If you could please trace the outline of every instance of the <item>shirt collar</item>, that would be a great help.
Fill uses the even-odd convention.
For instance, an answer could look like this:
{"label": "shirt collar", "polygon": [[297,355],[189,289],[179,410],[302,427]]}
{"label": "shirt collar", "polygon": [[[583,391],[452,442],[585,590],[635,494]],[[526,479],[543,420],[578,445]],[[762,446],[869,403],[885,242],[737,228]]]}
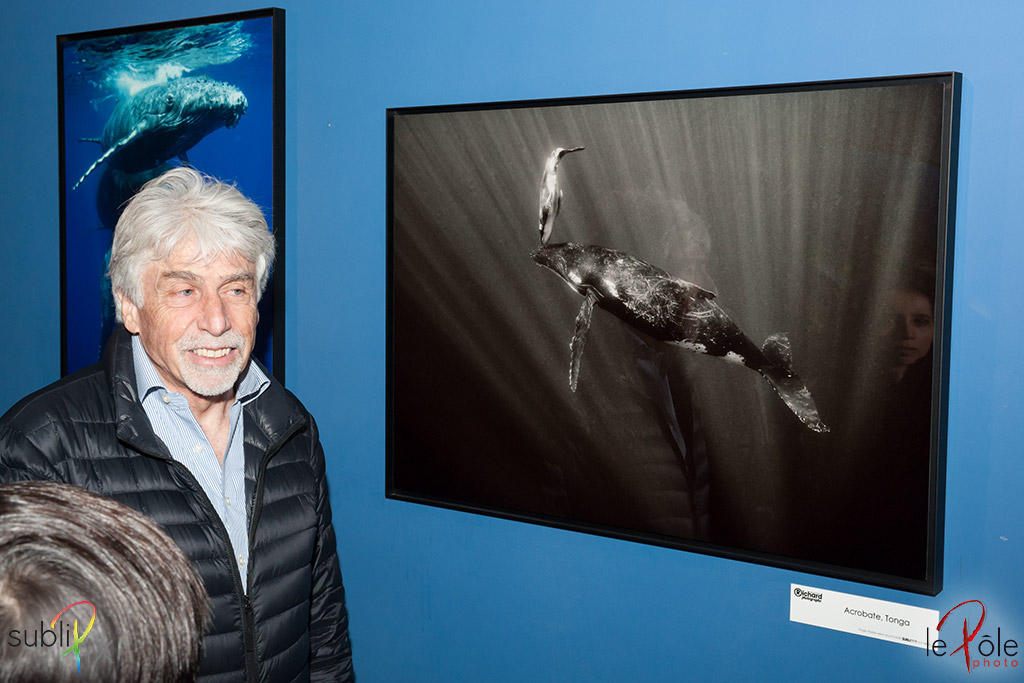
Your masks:
{"label": "shirt collar", "polygon": [[[137,387],[140,403],[144,401],[151,392],[160,390],[167,391],[163,381],[140,341],[138,335],[131,335],[133,361],[136,374]],[[270,380],[258,365],[250,360],[245,371],[242,376],[236,392],[235,402],[244,405],[252,401],[265,391],[270,385]]]}

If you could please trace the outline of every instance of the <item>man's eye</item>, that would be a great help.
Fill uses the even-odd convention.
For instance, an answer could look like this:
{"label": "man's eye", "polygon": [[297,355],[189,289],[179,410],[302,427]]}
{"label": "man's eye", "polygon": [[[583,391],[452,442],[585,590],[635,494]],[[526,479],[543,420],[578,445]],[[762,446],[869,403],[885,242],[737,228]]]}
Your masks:
{"label": "man's eye", "polygon": [[176,292],[180,296],[187,297],[191,296],[194,292],[194,290],[192,289],[183,289]]}
{"label": "man's eye", "polygon": [[932,324],[931,318],[923,316],[920,316],[914,319],[915,324],[919,327],[924,327],[928,326]]}

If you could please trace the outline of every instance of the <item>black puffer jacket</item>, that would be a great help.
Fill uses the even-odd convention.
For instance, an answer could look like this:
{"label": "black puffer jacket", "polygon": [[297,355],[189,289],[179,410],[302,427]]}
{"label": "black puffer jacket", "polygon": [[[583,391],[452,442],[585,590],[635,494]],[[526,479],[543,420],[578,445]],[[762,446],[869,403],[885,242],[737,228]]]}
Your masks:
{"label": "black puffer jacket", "polygon": [[129,334],[120,325],[109,342],[102,362],[78,372],[23,399],[0,419],[0,481],[49,480],[75,484],[115,499],[152,517],[164,528],[196,566],[211,598],[211,625],[204,640],[199,680],[203,683],[326,681],[353,681],[347,614],[327,491],[324,457],[314,420],[295,397],[274,379],[264,393],[244,407],[244,447],[250,547],[247,595],[243,593],[225,528],[196,480],[184,466],[174,461],[152,429],[138,398]]}

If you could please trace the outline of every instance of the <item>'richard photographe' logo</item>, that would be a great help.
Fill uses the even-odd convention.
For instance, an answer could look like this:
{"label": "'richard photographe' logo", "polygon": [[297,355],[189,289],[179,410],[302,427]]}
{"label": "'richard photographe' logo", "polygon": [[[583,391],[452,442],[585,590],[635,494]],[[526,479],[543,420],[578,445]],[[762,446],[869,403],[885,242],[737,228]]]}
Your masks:
{"label": "'richard photographe' logo", "polygon": [[822,600],[823,594],[820,592],[810,591],[796,587],[794,590],[794,596],[800,599],[820,603]]}
{"label": "'richard photographe' logo", "polygon": [[[79,675],[81,675],[81,665],[80,646],[92,629],[96,619],[96,608],[90,601],[80,601],[71,604],[63,609],[52,619],[48,629],[42,621],[38,629],[12,630],[8,633],[7,645],[13,647],[52,647],[67,648],[58,656],[63,657],[73,653]],[[79,605],[87,605],[91,610],[91,617],[83,632],[79,633],[79,623],[76,616],[70,626],[60,619],[67,611]]]}

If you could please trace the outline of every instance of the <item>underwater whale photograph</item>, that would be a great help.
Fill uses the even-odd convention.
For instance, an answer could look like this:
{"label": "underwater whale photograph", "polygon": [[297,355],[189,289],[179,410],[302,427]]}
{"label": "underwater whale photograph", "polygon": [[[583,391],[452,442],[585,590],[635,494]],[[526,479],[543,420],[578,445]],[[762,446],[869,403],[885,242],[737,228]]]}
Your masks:
{"label": "underwater whale photograph", "polygon": [[261,304],[255,354],[278,377],[283,370],[283,342],[283,297],[274,290],[283,288],[283,231],[282,182],[275,174],[275,152],[283,143],[283,132],[275,129],[275,108],[282,109],[275,86],[283,62],[282,47],[274,36],[283,29],[283,10],[260,11],[58,36],[61,211],[62,374],[68,374],[98,361],[114,326],[113,298],[106,272],[113,233],[124,204],[149,180],[178,165],[187,165],[235,185],[263,209],[269,226],[278,238],[278,262]]}
{"label": "underwater whale photograph", "polygon": [[829,82],[515,102],[397,107],[388,110],[388,497],[932,594],[941,588],[941,547],[953,217],[960,78],[954,73]]}

